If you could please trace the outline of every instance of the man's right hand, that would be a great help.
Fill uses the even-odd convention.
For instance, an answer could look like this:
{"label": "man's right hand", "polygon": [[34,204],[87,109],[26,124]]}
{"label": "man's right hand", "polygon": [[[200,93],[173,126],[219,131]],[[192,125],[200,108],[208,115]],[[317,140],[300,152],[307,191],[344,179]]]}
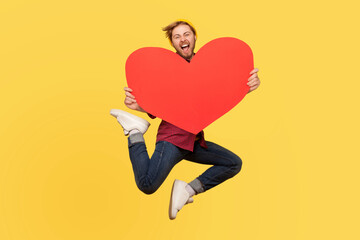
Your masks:
{"label": "man's right hand", "polygon": [[131,93],[133,90],[127,87],[124,87],[126,97],[124,102],[127,107],[133,110],[136,110],[141,112],[145,112],[138,104],[136,100],[134,95],[131,94]]}

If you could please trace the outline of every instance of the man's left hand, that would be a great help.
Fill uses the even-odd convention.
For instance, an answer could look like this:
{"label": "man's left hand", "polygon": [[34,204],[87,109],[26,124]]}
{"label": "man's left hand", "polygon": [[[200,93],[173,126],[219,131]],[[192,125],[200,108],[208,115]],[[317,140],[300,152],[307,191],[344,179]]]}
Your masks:
{"label": "man's left hand", "polygon": [[259,70],[260,69],[256,68],[254,69],[250,72],[251,76],[248,78],[248,82],[247,84],[250,88],[248,93],[249,93],[258,88],[260,84],[260,81],[257,73]]}

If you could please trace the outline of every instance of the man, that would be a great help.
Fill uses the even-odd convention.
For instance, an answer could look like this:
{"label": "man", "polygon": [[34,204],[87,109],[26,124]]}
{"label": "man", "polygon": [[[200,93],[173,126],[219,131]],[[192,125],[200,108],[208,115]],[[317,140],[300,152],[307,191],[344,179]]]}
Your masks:
{"label": "man", "polygon": [[[170,197],[169,216],[170,219],[175,219],[178,212],[185,204],[193,202],[193,196],[206,191],[230,178],[234,176],[241,170],[242,160],[236,155],[230,151],[214,143],[205,140],[203,130],[196,135],[179,128],[163,120],[160,125],[158,131],[155,151],[150,160],[149,158],[143,136],[150,124],[148,121],[131,114],[124,111],[113,109],[110,113],[116,118],[123,128],[125,136],[129,135],[128,142],[130,159],[132,163],[136,183],[139,189],[147,194],[151,194],[155,192],[164,181],[171,170],[177,163],[184,159],[203,164],[209,164],[213,165],[202,174],[189,183],[178,180],[174,181]],[[180,56],[189,62],[193,59],[196,39],[196,30],[188,21],[177,21],[163,28],[172,45]],[[132,89],[125,87],[125,104],[129,109],[145,112],[137,103],[135,97],[132,93]],[[257,75],[258,69],[254,69],[250,74],[248,81],[250,88],[249,93],[259,87],[260,82]],[[156,117],[148,114],[152,118]]]}

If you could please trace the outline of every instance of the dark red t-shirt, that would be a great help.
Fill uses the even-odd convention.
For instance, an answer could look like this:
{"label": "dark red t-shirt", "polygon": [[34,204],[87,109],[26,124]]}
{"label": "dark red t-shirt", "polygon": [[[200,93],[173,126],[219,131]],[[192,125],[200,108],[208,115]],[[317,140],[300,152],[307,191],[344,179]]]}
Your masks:
{"label": "dark red t-shirt", "polygon": [[[194,145],[195,142],[197,137],[201,147],[207,148],[207,147],[204,136],[204,130],[197,134],[197,135],[184,130],[166,121],[162,120],[162,121],[159,126],[157,136],[156,142],[161,141],[166,141],[171,143],[181,148],[186,150],[193,151]],[[156,118],[156,117],[148,113],[149,117],[153,119]]]}

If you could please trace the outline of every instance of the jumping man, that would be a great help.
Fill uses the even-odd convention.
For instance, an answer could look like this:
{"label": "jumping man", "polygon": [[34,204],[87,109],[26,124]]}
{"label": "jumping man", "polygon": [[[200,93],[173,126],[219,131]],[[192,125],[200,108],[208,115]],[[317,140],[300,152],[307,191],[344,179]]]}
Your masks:
{"label": "jumping man", "polygon": [[[242,160],[232,152],[212,142],[205,140],[203,130],[197,134],[191,133],[177,127],[170,123],[163,120],[159,126],[158,130],[155,150],[150,160],[143,136],[150,125],[150,122],[122,110],[112,109],[110,113],[116,118],[123,128],[125,136],[129,136],[128,139],[129,153],[134,173],[137,186],[141,191],[147,194],[152,194],[161,186],[173,167],[183,159],[197,163],[214,165],[199,176],[189,183],[179,180],[174,181],[170,197],[169,214],[169,219],[175,219],[178,213],[185,204],[193,202],[193,196],[197,194],[202,193],[218,185],[228,179],[236,175],[241,170]],[[196,31],[192,24],[186,21],[176,21],[163,28],[172,45],[179,56],[190,62],[195,54],[194,50],[197,36]],[[138,105],[135,97],[132,93],[132,89],[125,87],[125,104],[129,109],[147,113]],[[248,80],[249,92],[251,92],[259,87],[260,81],[257,74],[258,70],[256,68],[249,73],[251,75]],[[156,117],[149,114],[151,119]]]}

